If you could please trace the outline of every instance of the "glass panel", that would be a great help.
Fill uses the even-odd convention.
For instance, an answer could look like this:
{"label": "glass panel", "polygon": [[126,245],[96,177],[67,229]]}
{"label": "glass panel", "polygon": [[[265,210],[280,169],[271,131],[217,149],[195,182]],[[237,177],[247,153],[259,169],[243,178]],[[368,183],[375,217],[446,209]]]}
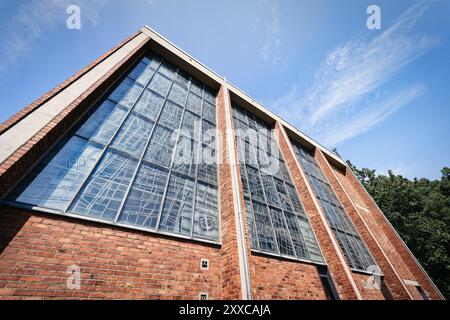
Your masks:
{"label": "glass panel", "polygon": [[256,229],[259,241],[260,248],[261,250],[273,253],[277,253],[278,251],[275,241],[274,235],[270,220],[270,217],[266,206],[265,206],[253,201],[254,213],[255,217]]}
{"label": "glass panel", "polygon": [[148,82],[149,82],[155,71],[148,65],[142,62],[135,67],[135,69],[131,72],[130,77],[131,78],[135,80],[140,84],[144,86],[146,86]]}
{"label": "glass panel", "polygon": [[158,70],[158,72],[162,74],[171,79],[173,78],[175,70],[176,70],[175,66],[174,66],[167,62],[163,62],[163,63]]}
{"label": "glass panel", "polygon": [[293,214],[289,212],[285,212],[286,222],[287,220],[287,225],[291,235],[295,250],[297,257],[303,259],[310,259],[308,251],[303,236],[303,231],[299,226],[297,217]]}
{"label": "glass panel", "polygon": [[189,85],[190,78],[189,74],[180,70],[179,70],[176,75],[175,80],[181,84],[185,87],[187,88]]}
{"label": "glass panel", "polygon": [[124,198],[137,164],[137,160],[126,157],[113,151],[108,151],[103,158],[75,199],[69,211],[76,214],[88,216],[110,221],[113,221]]}
{"label": "glass panel", "polygon": [[216,95],[211,89],[207,88],[206,88],[204,92],[204,96],[206,100],[212,104],[215,104],[216,100]]}
{"label": "glass panel", "polygon": [[202,123],[199,116],[196,115],[188,111],[185,111],[182,126],[182,130],[181,134],[182,134],[188,137],[197,141],[199,141],[199,139],[202,129]]}
{"label": "glass panel", "polygon": [[203,117],[207,120],[213,123],[217,122],[216,121],[216,111],[215,106],[205,101],[204,100],[203,109]]}
{"label": "glass panel", "polygon": [[102,151],[100,147],[92,143],[77,137],[72,137],[57,154],[46,159],[35,169],[32,172],[28,178],[25,188],[16,199],[17,202],[59,210],[65,210],[87,176],[93,168],[98,160]]}
{"label": "glass panel", "polygon": [[76,134],[85,138],[90,139],[103,145],[107,145],[115,134],[127,115],[128,111],[123,107],[107,100],[97,109],[77,132]]}
{"label": "glass panel", "polygon": [[159,123],[173,129],[177,129],[179,128],[183,112],[183,109],[177,105],[170,101],[166,101],[158,122]]}
{"label": "glass panel", "polygon": [[291,240],[289,235],[287,227],[284,221],[283,215],[281,211],[277,209],[271,208],[271,214],[278,245],[279,251],[282,254],[291,256],[295,256],[294,250],[292,246]]}
{"label": "glass panel", "polygon": [[164,97],[166,97],[167,94],[170,88],[172,81],[158,73],[152,78],[152,79],[149,85],[149,88]]}
{"label": "glass panel", "polygon": [[258,171],[254,168],[250,166],[246,166],[247,172],[248,181],[252,199],[255,200],[262,201],[260,202],[265,202],[262,186],[259,175]]}
{"label": "glass panel", "polygon": [[135,103],[138,98],[142,92],[144,88],[140,85],[139,85],[130,78],[126,78],[112,94],[111,93],[110,99],[115,102],[119,103],[127,108],[131,108]]}
{"label": "glass panel", "polygon": [[161,61],[161,58],[157,56],[153,55],[150,55],[143,59],[143,62],[149,65],[151,68],[156,70],[158,67]]}
{"label": "glass panel", "polygon": [[193,79],[191,84],[190,91],[198,95],[198,96],[202,97],[203,91],[203,85],[199,82],[197,80]]}
{"label": "glass panel", "polygon": [[186,102],[187,89],[183,88],[183,87],[176,83],[174,83],[170,91],[168,98],[172,101],[176,103],[181,106],[183,106],[187,103]]}
{"label": "glass panel", "polygon": [[277,194],[276,188],[273,181],[272,176],[265,175],[261,175],[262,181],[264,186],[264,190],[269,204],[274,206],[281,207],[281,205],[279,200]]}
{"label": "glass panel", "polygon": [[196,157],[198,149],[198,143],[196,143],[192,140],[181,135],[179,141],[177,144],[172,170],[189,176],[195,178],[196,168]]}
{"label": "glass panel", "polygon": [[251,243],[251,247],[254,248],[258,249],[259,247],[258,240],[256,236],[256,231],[254,222],[253,211],[250,200],[247,198],[245,198],[245,202],[247,218],[248,229],[249,231],[249,235]]}
{"label": "glass panel", "polygon": [[143,163],[140,168],[126,200],[118,221],[122,223],[140,226],[144,227],[155,228],[158,214],[162,203],[162,199],[168,174],[167,170],[155,166],[147,163]]}
{"label": "glass panel", "polygon": [[112,145],[113,147],[128,153],[134,156],[139,157],[141,156],[145,146],[150,136],[151,129],[153,128],[153,122],[144,119],[138,116],[133,111],[127,119],[121,128],[113,141]]}
{"label": "glass panel", "polygon": [[173,131],[161,126],[156,125],[155,129],[148,147],[144,157],[145,160],[163,167],[168,168],[170,167],[172,153],[174,146],[174,141],[172,137]]}
{"label": "glass panel", "polygon": [[215,188],[199,182],[197,185],[196,199],[195,210],[194,233],[194,237],[201,238],[211,239],[211,240],[219,238],[219,224],[217,212],[218,208],[217,197],[218,199],[217,189]]}
{"label": "glass panel", "polygon": [[164,98],[150,90],[146,89],[143,94],[138,101],[134,109],[133,110],[151,119],[151,120],[156,121],[159,114],[164,101]]}
{"label": "glass panel", "polygon": [[164,205],[159,227],[160,230],[174,232],[186,235],[190,235],[192,218],[192,207],[194,187],[195,181],[178,175],[172,174],[167,192],[167,196]]}
{"label": "glass panel", "polygon": [[[186,108],[191,111],[199,115],[201,115],[202,107],[202,101],[201,97],[197,96],[196,94],[190,93],[188,97]],[[191,89],[192,91],[192,86]]]}

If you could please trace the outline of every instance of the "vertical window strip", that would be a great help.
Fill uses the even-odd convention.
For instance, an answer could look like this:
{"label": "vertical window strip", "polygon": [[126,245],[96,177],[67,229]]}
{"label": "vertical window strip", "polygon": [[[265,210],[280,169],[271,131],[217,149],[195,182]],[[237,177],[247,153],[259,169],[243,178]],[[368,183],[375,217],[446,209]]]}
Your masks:
{"label": "vertical window strip", "polygon": [[293,141],[292,142],[295,153],[301,165],[305,171],[307,178],[312,186],[314,192],[324,212],[328,222],[335,235],[347,261],[351,268],[357,270],[367,272],[372,272],[376,264],[348,216],[319,166],[317,162],[311,154],[309,150]]}
{"label": "vertical window strip", "polygon": [[[297,192],[292,185],[292,179],[286,167],[282,156],[274,138],[272,129],[253,115],[233,104],[233,114],[236,132],[236,139],[238,147],[238,155],[241,171],[241,176],[247,208],[251,215],[247,220],[252,245],[252,249],[287,257],[324,262],[314,235],[299,198],[293,199]],[[269,172],[267,165],[276,160],[277,172]],[[309,231],[310,235],[307,242],[303,233]],[[256,135],[245,131],[249,129],[255,130]],[[304,219],[302,226],[299,219]],[[286,218],[289,213],[290,219]]]}

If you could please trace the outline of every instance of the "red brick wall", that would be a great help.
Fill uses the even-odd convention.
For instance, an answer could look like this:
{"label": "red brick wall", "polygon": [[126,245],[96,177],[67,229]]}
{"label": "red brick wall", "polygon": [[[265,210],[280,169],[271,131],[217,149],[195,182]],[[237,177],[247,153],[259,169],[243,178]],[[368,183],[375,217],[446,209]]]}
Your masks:
{"label": "red brick wall", "polygon": [[315,153],[315,158],[343,206],[350,219],[354,225],[385,277],[385,282],[395,299],[410,299],[412,298],[394,267],[380,246],[376,238],[358,212],[352,202],[345,190],[339,182],[334,173],[329,163],[322,152],[317,149]]}
{"label": "red brick wall", "polygon": [[290,261],[273,257],[269,257],[257,255],[252,255],[251,273],[253,288],[253,298],[266,300],[279,299],[312,300],[325,300],[327,297],[322,285],[316,266],[295,261]]}
{"label": "red brick wall", "polygon": [[242,299],[242,291],[238,250],[235,216],[235,208],[233,196],[232,179],[232,174],[230,165],[227,160],[229,156],[228,146],[228,139],[233,139],[233,136],[227,136],[226,115],[226,107],[225,100],[227,96],[225,94],[225,88],[221,86],[217,100],[217,115],[218,131],[223,139],[219,139],[219,190],[221,214],[222,255],[223,277],[223,295],[224,299]]}
{"label": "red brick wall", "polygon": [[[357,209],[378,241],[379,244],[398,273],[401,279],[416,280],[410,271],[407,265],[385,232],[385,221],[378,222],[376,218],[376,212],[374,212],[375,208],[366,202],[359,192],[358,193],[348,179],[348,175],[333,167],[332,167],[336,176],[343,186],[354,203],[365,209],[357,208]],[[411,296],[413,296],[416,300],[418,292],[416,287],[412,286],[406,286]],[[418,298],[422,299],[420,293]]]}
{"label": "red brick wall", "polygon": [[[174,240],[162,236],[52,215],[31,213],[26,211],[0,207],[0,299],[22,299],[27,298],[40,299],[63,298],[74,299],[78,298],[89,299],[199,299],[199,292],[207,292],[210,299],[220,299],[222,290],[222,262],[220,248],[210,245],[181,240]],[[68,276],[67,267],[75,264],[81,268],[81,290],[68,290],[66,284]],[[210,260],[209,270],[200,270],[200,261],[203,257]]]}
{"label": "red brick wall", "polygon": [[380,289],[375,286],[368,286],[363,284],[372,283],[371,279],[368,278],[371,276],[353,272],[353,278],[354,278],[359,290],[362,295],[364,300],[385,300],[385,299]]}

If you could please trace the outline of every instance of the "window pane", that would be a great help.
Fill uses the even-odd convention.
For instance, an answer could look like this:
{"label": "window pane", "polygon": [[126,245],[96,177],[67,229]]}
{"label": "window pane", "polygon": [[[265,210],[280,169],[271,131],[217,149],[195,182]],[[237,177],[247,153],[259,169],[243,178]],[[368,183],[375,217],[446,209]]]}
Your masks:
{"label": "window pane", "polygon": [[190,78],[189,74],[186,73],[180,70],[179,70],[176,75],[175,80],[185,87],[187,88],[189,85]]}
{"label": "window pane", "polygon": [[196,160],[198,149],[198,144],[192,140],[181,135],[178,144],[177,142],[177,147],[175,153],[174,162],[172,168],[172,170],[189,176],[195,178],[196,169],[196,165],[197,161]]}
{"label": "window pane", "polygon": [[104,145],[108,144],[117,131],[124,120],[128,112],[125,108],[112,102],[107,100],[97,109],[77,132],[78,135]]}
{"label": "window pane", "polygon": [[156,224],[157,217],[162,203],[162,199],[168,174],[167,170],[162,169],[150,164],[143,163],[140,168],[131,189],[119,218],[119,222],[129,224],[147,227],[154,229]]}
{"label": "window pane", "polygon": [[207,88],[206,88],[204,92],[204,96],[206,100],[212,104],[215,104],[216,99],[216,95],[211,89]]}
{"label": "window pane", "polygon": [[210,239],[212,240],[217,239],[219,235],[218,206],[217,200],[218,196],[216,188],[206,185],[207,184],[197,183],[196,199],[195,210],[194,233],[194,237]]}
{"label": "window pane", "polygon": [[168,98],[179,105],[184,107],[186,103],[186,101],[187,89],[183,88],[183,87],[176,83],[174,83],[170,91]]}
{"label": "window pane", "polygon": [[186,108],[191,111],[199,115],[201,115],[202,107],[202,101],[201,97],[197,96],[196,94],[190,93],[188,97]]}
{"label": "window pane", "polygon": [[202,97],[203,91],[203,85],[199,82],[197,80],[193,79],[191,84],[190,91],[198,95],[198,96]]}
{"label": "window pane", "polygon": [[160,222],[159,230],[178,233],[190,236],[192,220],[192,209],[194,186],[194,180],[173,174],[172,175],[169,184]]}
{"label": "window pane", "polygon": [[165,98],[170,88],[172,81],[158,73],[152,78],[152,79],[148,87],[162,96]]}
{"label": "window pane", "polygon": [[295,256],[294,250],[292,246],[287,227],[283,217],[282,211],[277,209],[271,208],[271,214],[278,245],[279,251],[282,254],[291,256]]}
{"label": "window pane", "polygon": [[144,159],[150,162],[161,166],[169,169],[172,156],[172,152],[174,147],[174,142],[172,138],[173,131],[161,126],[157,125],[153,134],[150,142],[144,157]]}
{"label": "window pane", "polygon": [[101,148],[92,143],[77,137],[72,137],[55,156],[47,157],[37,168],[33,170],[27,181],[29,184],[25,189],[16,199],[17,202],[43,207],[60,210],[65,210],[81,185],[95,165],[101,154]]}
{"label": "window pane", "polygon": [[151,130],[153,127],[153,123],[140,117],[136,113],[132,112],[127,119],[119,131],[112,144],[113,147],[128,153],[136,157],[140,157],[149,138]]}
{"label": "window pane", "polygon": [[291,235],[295,250],[297,257],[303,259],[310,259],[307,246],[306,246],[303,235],[303,232],[299,225],[297,217],[293,213],[285,212],[286,222],[287,220],[287,225]]}
{"label": "window pane", "polygon": [[177,129],[179,128],[182,116],[183,110],[182,108],[170,101],[166,101],[158,123],[162,124],[168,127],[173,129]]}
{"label": "window pane", "polygon": [[76,198],[69,211],[73,213],[79,214],[106,220],[113,221],[124,198],[134,172],[137,166],[137,160],[125,157],[113,151],[108,151],[105,155]]}
{"label": "window pane", "polygon": [[259,249],[259,245],[257,240],[253,214],[253,210],[251,206],[251,203],[249,199],[245,198],[245,202],[247,218],[248,229],[249,231],[249,235],[251,243],[251,248],[255,249]]}
{"label": "window pane", "polygon": [[159,72],[167,77],[171,79],[173,78],[174,74],[176,68],[172,65],[164,61],[158,70],[158,72]]}
{"label": "window pane", "polygon": [[150,90],[146,89],[143,94],[138,101],[134,109],[133,110],[151,119],[151,120],[156,121],[159,114],[164,101],[164,98]]}
{"label": "window pane", "polygon": [[131,73],[129,77],[135,80],[139,83],[145,87],[153,75],[155,71],[149,66],[141,61],[135,68]]}
{"label": "window pane", "polygon": [[215,106],[205,101],[204,100],[203,109],[203,117],[207,120],[213,123],[217,122],[216,121],[216,111]]}
{"label": "window pane", "polygon": [[199,116],[196,115],[188,111],[185,111],[182,126],[182,130],[181,134],[182,134],[197,141],[199,141],[200,136],[202,128],[201,129],[202,124]]}
{"label": "window pane", "polygon": [[113,101],[118,103],[127,108],[131,108],[134,104],[142,92],[144,88],[140,85],[139,85],[130,78],[126,78],[111,95],[110,98]]}
{"label": "window pane", "polygon": [[270,218],[267,207],[263,205],[253,201],[255,219],[256,225],[256,229],[258,237],[261,250],[266,251],[273,253],[277,253],[278,251],[277,247],[275,243],[274,235],[270,220]]}

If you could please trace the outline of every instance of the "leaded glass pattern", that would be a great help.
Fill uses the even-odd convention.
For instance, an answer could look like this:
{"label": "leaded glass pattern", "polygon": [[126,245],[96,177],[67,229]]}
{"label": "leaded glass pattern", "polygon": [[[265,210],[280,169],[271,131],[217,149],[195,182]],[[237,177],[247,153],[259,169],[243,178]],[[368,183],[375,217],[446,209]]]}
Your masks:
{"label": "leaded glass pattern", "polygon": [[53,152],[37,165],[10,195],[8,199],[17,204],[55,210],[61,213],[157,232],[176,234],[185,237],[214,242],[219,242],[219,212],[217,174],[216,110],[216,93],[167,61],[150,53],[138,63],[103,102],[93,110]]}
{"label": "leaded glass pattern", "polygon": [[349,265],[353,269],[361,271],[369,272],[373,271],[376,264],[359,235],[349,218],[314,157],[312,151],[297,143],[292,141],[296,155],[305,172],[308,179],[320,204],[328,222],[338,242]]}
{"label": "leaded glass pattern", "polygon": [[233,104],[233,114],[236,133],[236,140],[238,148],[238,155],[247,215],[247,223],[252,249],[257,251],[286,257],[323,263],[321,252],[289,173],[277,145],[272,127],[237,105]]}

